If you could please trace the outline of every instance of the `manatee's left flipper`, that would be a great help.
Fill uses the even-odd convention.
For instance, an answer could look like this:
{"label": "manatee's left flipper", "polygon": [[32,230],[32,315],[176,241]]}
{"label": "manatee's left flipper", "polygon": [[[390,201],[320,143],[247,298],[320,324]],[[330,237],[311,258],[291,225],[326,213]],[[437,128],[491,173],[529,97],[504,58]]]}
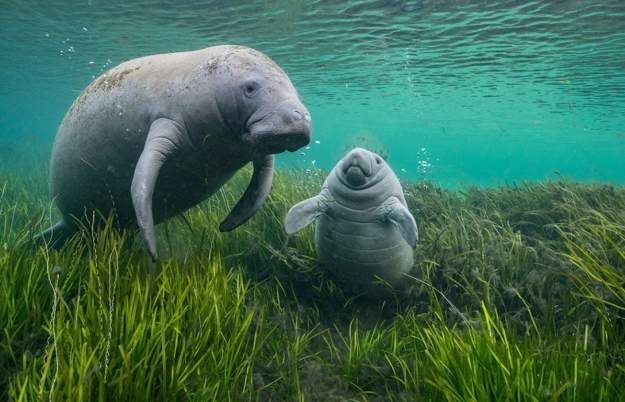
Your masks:
{"label": "manatee's left flipper", "polygon": [[190,146],[190,141],[184,128],[179,124],[172,120],[164,118],[159,118],[152,123],[142,152],[136,166],[130,190],[138,226],[141,232],[146,249],[153,262],[158,258],[152,207],[152,199],[156,183],[161,167],[174,155],[179,151]]}
{"label": "manatee's left flipper", "polygon": [[396,197],[389,197],[380,208],[380,214],[383,220],[388,220],[397,226],[401,235],[411,247],[415,248],[418,237],[418,231],[415,219],[405,205]]}
{"label": "manatee's left flipper", "polygon": [[263,203],[268,195],[271,189],[273,177],[273,167],[275,158],[273,154],[269,154],[254,160],[253,163],[254,169],[252,177],[248,186],[242,197],[219,227],[221,232],[227,232],[232,230],[246,222],[252,216],[253,216]]}
{"label": "manatee's left flipper", "polygon": [[76,232],[75,228],[71,227],[64,221],[59,221],[59,222],[47,229],[36,237],[33,240],[35,244],[56,249],[62,247],[69,238]]}
{"label": "manatee's left flipper", "polygon": [[294,205],[288,212],[285,218],[284,225],[285,230],[289,236],[294,234],[310,224],[319,216],[324,213],[329,209],[333,199],[325,187],[317,196],[304,200]]}

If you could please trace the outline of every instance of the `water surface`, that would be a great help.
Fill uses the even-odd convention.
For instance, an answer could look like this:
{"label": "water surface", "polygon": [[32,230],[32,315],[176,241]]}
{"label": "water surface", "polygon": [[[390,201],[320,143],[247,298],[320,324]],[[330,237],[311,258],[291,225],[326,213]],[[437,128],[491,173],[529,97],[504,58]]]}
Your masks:
{"label": "water surface", "polygon": [[279,157],[279,165],[307,168],[330,168],[348,147],[359,144],[385,153],[398,174],[406,180],[432,180],[442,185],[477,184],[488,185],[542,179],[559,175],[578,180],[625,183],[625,1],[563,1],[281,1],[249,2],[189,1],[66,1],[4,0],[0,17],[0,147],[38,146],[47,154],[59,123],[71,102],[94,77],[124,60],[149,54],[195,49],[223,43],[245,44],[265,52],[286,69],[314,117],[314,140],[309,149]]}

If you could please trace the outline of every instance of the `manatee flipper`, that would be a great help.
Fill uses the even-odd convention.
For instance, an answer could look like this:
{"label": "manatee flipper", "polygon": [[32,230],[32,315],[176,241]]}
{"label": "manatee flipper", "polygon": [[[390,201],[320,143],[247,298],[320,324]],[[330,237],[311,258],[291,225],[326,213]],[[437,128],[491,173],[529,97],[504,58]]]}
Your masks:
{"label": "manatee flipper", "polygon": [[142,152],[136,165],[130,190],[138,226],[142,234],[144,244],[152,261],[157,261],[157,252],[152,205],[153,194],[160,169],[169,159],[179,151],[189,146],[189,139],[183,127],[172,120],[164,118],[159,118],[152,123]]}
{"label": "manatee flipper", "polygon": [[410,212],[402,202],[397,197],[389,197],[380,208],[383,220],[387,220],[396,225],[400,233],[409,245],[414,248],[418,239],[418,229],[414,218]]}
{"label": "manatee flipper", "polygon": [[63,246],[68,239],[76,232],[76,229],[69,226],[63,220],[50,227],[33,239],[36,244],[57,249]]}
{"label": "manatee flipper", "polygon": [[307,199],[296,204],[289,210],[285,218],[284,224],[285,230],[289,236],[290,236],[306,227],[320,215],[327,211],[331,199],[325,188],[321,193],[314,197]]}
{"label": "manatee flipper", "polygon": [[273,168],[275,156],[273,154],[269,154],[254,160],[253,163],[254,169],[252,177],[248,186],[241,198],[229,214],[219,226],[220,232],[227,232],[232,230],[244,223],[252,216],[253,216],[263,203],[270,192],[273,178]]}

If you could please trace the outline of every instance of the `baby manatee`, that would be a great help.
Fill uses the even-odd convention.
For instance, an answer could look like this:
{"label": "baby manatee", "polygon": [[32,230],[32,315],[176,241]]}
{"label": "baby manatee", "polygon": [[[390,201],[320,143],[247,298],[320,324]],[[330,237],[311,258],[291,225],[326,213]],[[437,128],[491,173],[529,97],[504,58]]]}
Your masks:
{"label": "baby manatee", "polygon": [[333,273],[335,277],[346,284],[369,291],[370,296],[376,297],[388,293],[378,282],[383,282],[397,288],[413,266],[413,250],[419,237],[415,220],[407,208],[401,185],[393,171],[379,155],[361,148],[355,148],[336,164],[326,179],[318,195],[294,205],[287,214],[284,223],[287,234],[292,235],[316,220],[315,237],[316,250],[320,264]]}

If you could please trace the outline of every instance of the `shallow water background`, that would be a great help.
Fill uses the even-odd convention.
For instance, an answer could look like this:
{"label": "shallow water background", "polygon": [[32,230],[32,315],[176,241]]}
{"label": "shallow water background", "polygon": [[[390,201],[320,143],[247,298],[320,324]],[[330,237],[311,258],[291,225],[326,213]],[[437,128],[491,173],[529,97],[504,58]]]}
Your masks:
{"label": "shallow water background", "polygon": [[330,168],[349,146],[360,145],[384,152],[401,179],[432,180],[446,187],[469,184],[492,185],[563,176],[577,180],[625,183],[625,2],[621,0],[601,1],[467,1],[229,1],[142,1],[98,0],[64,1],[4,0],[0,8],[0,160],[38,148],[45,161],[57,127],[70,103],[93,78],[124,60],[149,54],[194,49],[225,43],[243,44],[264,51],[285,68],[314,117],[314,137],[310,148],[278,158],[281,166]]}

